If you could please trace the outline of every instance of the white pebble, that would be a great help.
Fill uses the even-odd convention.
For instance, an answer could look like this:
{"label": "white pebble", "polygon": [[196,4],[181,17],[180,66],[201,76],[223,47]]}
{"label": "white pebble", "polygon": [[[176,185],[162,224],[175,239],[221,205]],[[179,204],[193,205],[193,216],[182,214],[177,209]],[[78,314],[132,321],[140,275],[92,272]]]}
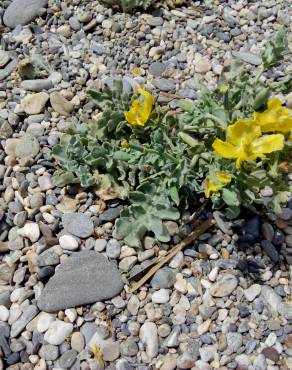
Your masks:
{"label": "white pebble", "polygon": [[41,312],[38,316],[37,325],[36,323],[36,328],[38,332],[43,333],[48,329],[50,325],[55,319],[55,317],[54,316],[50,314],[45,312]]}
{"label": "white pebble", "polygon": [[77,313],[75,309],[73,308],[71,309],[66,309],[65,311],[65,315],[68,317],[69,321],[73,323],[76,319],[77,317]]}
{"label": "white pebble", "polygon": [[70,336],[73,330],[73,324],[71,323],[66,323],[62,321],[58,320],[56,320],[50,324],[50,326],[47,332],[45,333],[44,338],[49,344],[55,345],[59,345],[65,341],[66,337]]}
{"label": "white pebble", "polygon": [[9,311],[4,305],[0,305],[0,321],[7,321],[9,317]]}
{"label": "white pebble", "polygon": [[142,326],[140,330],[139,336],[142,342],[145,344],[146,348],[146,352],[150,359],[154,358],[157,356],[158,352],[158,339],[157,328],[154,322],[147,322],[142,325]]}
{"label": "white pebble", "polygon": [[167,303],[169,300],[169,294],[168,290],[164,289],[161,289],[153,293],[151,299],[152,297],[152,302],[160,304]]}
{"label": "white pebble", "polygon": [[78,247],[78,241],[72,235],[66,234],[64,235],[62,235],[59,239],[59,243],[62,248],[68,250],[76,250]]}
{"label": "white pebble", "polygon": [[19,229],[17,231],[19,235],[27,238],[32,242],[34,243],[35,242],[39,239],[40,235],[40,230],[38,224],[33,222],[27,222],[24,227]]}

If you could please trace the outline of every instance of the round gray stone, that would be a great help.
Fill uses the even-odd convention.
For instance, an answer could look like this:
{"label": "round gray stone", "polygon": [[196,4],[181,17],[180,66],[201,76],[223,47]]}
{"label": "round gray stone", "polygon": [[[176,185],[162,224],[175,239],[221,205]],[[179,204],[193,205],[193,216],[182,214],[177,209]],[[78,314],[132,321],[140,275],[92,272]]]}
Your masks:
{"label": "round gray stone", "polygon": [[65,213],[62,218],[62,221],[64,229],[68,232],[75,236],[82,238],[86,238],[92,235],[94,228],[93,223],[88,215],[80,213]]}

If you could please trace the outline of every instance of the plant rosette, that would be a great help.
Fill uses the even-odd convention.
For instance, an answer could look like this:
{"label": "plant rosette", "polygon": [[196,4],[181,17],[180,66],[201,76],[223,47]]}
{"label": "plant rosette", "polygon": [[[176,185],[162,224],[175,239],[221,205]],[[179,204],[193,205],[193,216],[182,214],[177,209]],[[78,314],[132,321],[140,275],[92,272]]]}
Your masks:
{"label": "plant rosette", "polygon": [[[195,208],[204,196],[211,199],[214,207],[224,210],[226,215],[231,218],[237,217],[243,207],[254,210],[260,206],[280,211],[280,205],[287,200],[290,189],[288,179],[292,154],[291,136],[292,126],[291,112],[279,98],[274,96],[279,93],[287,94],[292,86],[292,76],[286,76],[277,82],[261,77],[266,71],[275,67],[282,60],[287,43],[285,29],[280,29],[273,39],[266,46],[262,56],[262,64],[255,75],[251,74],[244,65],[236,62],[227,69],[218,87],[212,90],[202,86],[200,98],[195,102],[184,101],[180,103],[180,111],[173,112],[166,107],[159,107],[151,93],[141,88],[134,95],[124,94],[121,81],[115,81],[112,89],[107,88],[103,91],[88,91],[96,105],[98,121],[72,126],[53,149],[53,155],[59,165],[53,180],[58,187],[78,182],[82,187],[93,187],[96,194],[103,200],[119,198],[127,204],[116,223],[116,231],[130,246],[141,247],[144,236],[149,232],[162,242],[170,242],[170,236],[164,224],[165,220],[179,220],[181,214],[190,207]],[[267,185],[273,190],[273,196],[268,199],[261,197],[260,192]]]}

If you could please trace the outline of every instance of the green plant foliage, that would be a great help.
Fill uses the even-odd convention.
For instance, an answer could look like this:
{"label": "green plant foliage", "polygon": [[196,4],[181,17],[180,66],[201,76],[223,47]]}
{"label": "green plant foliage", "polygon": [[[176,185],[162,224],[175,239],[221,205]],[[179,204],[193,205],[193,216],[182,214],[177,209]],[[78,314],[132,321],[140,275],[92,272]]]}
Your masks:
{"label": "green plant foliage", "polygon": [[155,8],[164,8],[171,9],[179,6],[191,4],[191,0],[103,0],[104,3],[110,6],[116,6],[120,7],[123,11],[123,12],[127,12],[131,13],[137,10],[146,10],[150,8],[150,7]]}
{"label": "green plant foliage", "polygon": [[[123,92],[121,81],[116,81],[111,89],[107,88],[102,91],[88,91],[95,104],[100,117],[97,122],[72,126],[53,149],[52,153],[58,164],[58,168],[54,177],[54,182],[58,187],[78,182],[82,187],[92,187],[97,195],[104,200],[118,198],[127,201],[128,206],[123,211],[120,218],[116,223],[116,230],[129,246],[141,247],[141,241],[146,233],[152,234],[163,243],[169,241],[170,237],[164,225],[164,220],[177,220],[180,216],[180,211],[197,204],[204,194],[207,184],[212,183],[211,198],[214,207],[224,210],[227,217],[234,218],[238,216],[243,206],[253,210],[258,206],[272,208],[276,211],[280,209],[280,203],[287,199],[287,168],[292,157],[292,144],[285,133],[285,148],[260,157],[255,160],[244,160],[240,167],[236,166],[235,159],[222,158],[214,154],[212,146],[215,139],[226,140],[226,129],[238,119],[250,118],[253,113],[266,110],[268,100],[273,91],[273,84],[277,84],[277,91],[286,91],[291,84],[290,80],[274,81],[260,78],[263,72],[280,61],[286,42],[281,29],[268,48],[270,52],[263,57],[263,64],[255,76],[251,75],[242,63],[236,62],[224,73],[224,80],[220,81],[218,88],[211,91],[202,85],[201,95],[197,102],[182,101],[180,105],[182,113],[178,114],[151,104],[151,112],[145,125],[126,121],[125,112],[136,107],[139,111],[139,97],[135,94],[131,96]],[[275,196],[270,199],[262,198],[259,191],[269,185],[273,190]],[[229,178],[221,183],[217,173],[227,174]]]}

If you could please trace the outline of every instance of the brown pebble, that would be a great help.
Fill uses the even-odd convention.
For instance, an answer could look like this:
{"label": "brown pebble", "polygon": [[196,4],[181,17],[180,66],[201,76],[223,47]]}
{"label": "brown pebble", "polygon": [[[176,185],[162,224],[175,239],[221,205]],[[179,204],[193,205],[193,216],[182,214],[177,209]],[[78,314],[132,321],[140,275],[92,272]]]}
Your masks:
{"label": "brown pebble", "polygon": [[267,347],[262,350],[262,354],[267,358],[273,361],[273,362],[277,362],[279,360],[279,356],[280,356],[278,352],[275,348],[271,347]]}
{"label": "brown pebble", "polygon": [[227,249],[223,248],[221,250],[221,255],[223,259],[229,259],[229,253]]}
{"label": "brown pebble", "polygon": [[276,226],[280,229],[284,229],[288,227],[286,226],[288,226],[286,222],[281,219],[277,219],[275,223],[276,223]]}

